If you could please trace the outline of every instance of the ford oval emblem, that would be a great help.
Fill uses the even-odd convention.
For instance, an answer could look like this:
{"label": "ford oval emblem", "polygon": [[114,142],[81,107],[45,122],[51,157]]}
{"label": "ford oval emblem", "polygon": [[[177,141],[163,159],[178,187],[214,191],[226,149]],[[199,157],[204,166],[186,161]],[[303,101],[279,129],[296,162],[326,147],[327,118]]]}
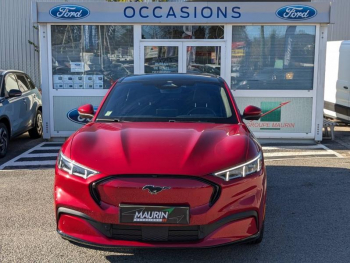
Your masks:
{"label": "ford oval emblem", "polygon": [[[76,123],[81,124],[83,125],[88,123],[89,121],[89,119],[82,118],[79,116],[78,109],[76,108],[71,110],[67,113],[67,118],[71,121]],[[98,108],[97,106],[94,106],[94,109],[95,113]]]}
{"label": "ford oval emblem", "polygon": [[309,6],[301,5],[288,5],[290,6],[285,6],[276,11],[276,15],[280,18],[287,20],[291,20],[295,21],[311,19],[317,15],[317,10],[314,8]]}
{"label": "ford oval emblem", "polygon": [[82,19],[90,15],[90,10],[82,6],[74,5],[60,5],[53,7],[50,11],[50,15],[55,18],[65,20],[73,20]]}

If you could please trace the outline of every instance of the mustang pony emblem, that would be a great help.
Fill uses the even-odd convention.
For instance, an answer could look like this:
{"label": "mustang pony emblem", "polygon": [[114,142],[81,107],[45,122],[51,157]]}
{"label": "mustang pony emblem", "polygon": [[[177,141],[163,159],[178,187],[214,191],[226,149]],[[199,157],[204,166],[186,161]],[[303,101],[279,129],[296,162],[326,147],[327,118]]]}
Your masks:
{"label": "mustang pony emblem", "polygon": [[153,195],[154,194],[156,194],[162,191],[167,189],[171,189],[171,187],[165,187],[150,185],[146,185],[141,189],[144,190],[148,190],[149,193]]}

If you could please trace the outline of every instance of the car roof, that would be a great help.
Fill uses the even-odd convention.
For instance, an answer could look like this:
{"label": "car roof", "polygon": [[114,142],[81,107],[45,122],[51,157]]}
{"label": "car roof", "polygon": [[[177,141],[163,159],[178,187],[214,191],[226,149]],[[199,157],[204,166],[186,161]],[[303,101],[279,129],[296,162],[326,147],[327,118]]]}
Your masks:
{"label": "car roof", "polygon": [[194,74],[176,73],[172,73],[170,74],[152,74],[130,75],[123,78],[119,81],[117,82],[123,82],[123,83],[127,82],[144,81],[150,82],[148,81],[168,81],[172,80],[175,81],[177,80],[193,82],[219,83],[220,83],[220,80],[218,76],[207,74]]}
{"label": "car roof", "polygon": [[25,73],[23,71],[15,70],[4,70],[0,69],[0,75],[6,75],[4,74],[12,72],[15,73]]}

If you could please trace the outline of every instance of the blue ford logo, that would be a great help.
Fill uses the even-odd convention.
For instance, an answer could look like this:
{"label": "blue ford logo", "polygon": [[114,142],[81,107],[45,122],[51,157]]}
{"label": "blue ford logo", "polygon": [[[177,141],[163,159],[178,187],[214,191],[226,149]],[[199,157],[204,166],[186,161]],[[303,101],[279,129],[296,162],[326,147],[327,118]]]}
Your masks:
{"label": "blue ford logo", "polygon": [[[71,121],[76,123],[84,125],[85,124],[89,122],[89,119],[82,118],[79,116],[78,109],[77,108],[70,110],[67,114],[67,118]],[[97,106],[94,106],[94,111],[96,112],[98,108]]]}
{"label": "blue ford logo", "polygon": [[309,6],[299,5],[291,5],[289,6],[285,6],[276,11],[276,15],[281,18],[287,20],[294,20],[294,21],[310,19],[316,16],[318,11],[314,8]]}
{"label": "blue ford logo", "polygon": [[90,15],[90,10],[82,6],[74,5],[60,5],[53,7],[50,11],[50,15],[55,18],[59,19],[63,19],[72,20],[82,19]]}

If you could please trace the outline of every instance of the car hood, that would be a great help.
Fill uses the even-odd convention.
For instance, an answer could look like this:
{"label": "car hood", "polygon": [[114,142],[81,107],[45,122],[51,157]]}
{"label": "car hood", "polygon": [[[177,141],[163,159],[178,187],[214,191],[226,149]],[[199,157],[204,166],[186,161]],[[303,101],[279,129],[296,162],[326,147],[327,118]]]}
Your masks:
{"label": "car hood", "polygon": [[249,131],[244,125],[239,124],[235,125],[227,124],[197,123],[126,123],[90,123],[79,130],[70,141],[70,149],[62,152],[73,160],[106,175],[125,174],[162,174],[185,175],[204,175],[243,163],[248,159],[254,157],[259,150],[257,144],[252,141]]}

